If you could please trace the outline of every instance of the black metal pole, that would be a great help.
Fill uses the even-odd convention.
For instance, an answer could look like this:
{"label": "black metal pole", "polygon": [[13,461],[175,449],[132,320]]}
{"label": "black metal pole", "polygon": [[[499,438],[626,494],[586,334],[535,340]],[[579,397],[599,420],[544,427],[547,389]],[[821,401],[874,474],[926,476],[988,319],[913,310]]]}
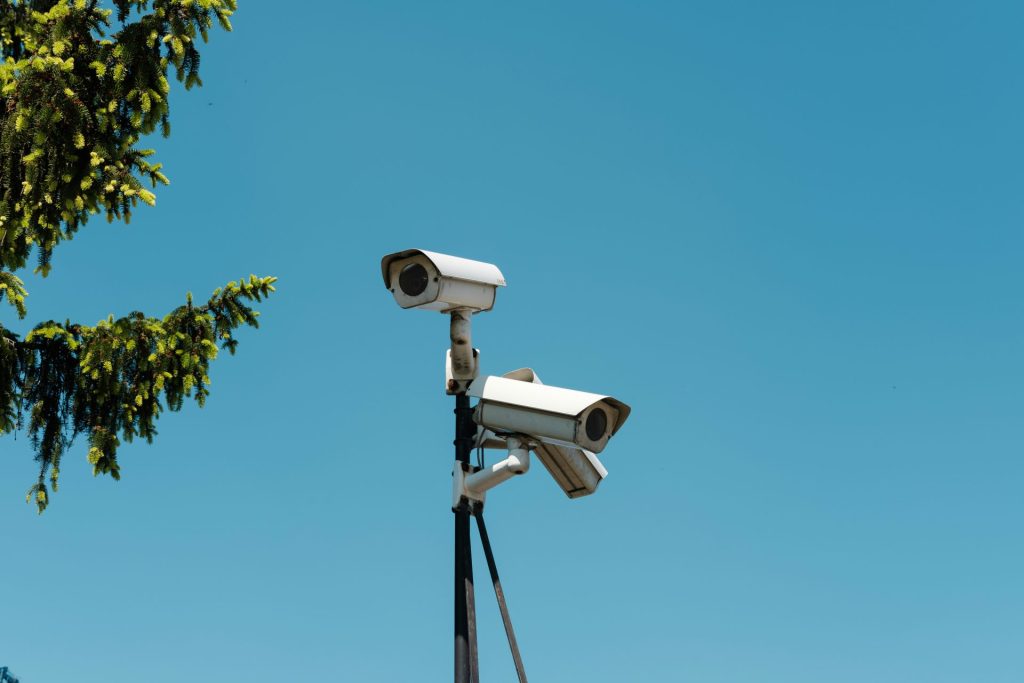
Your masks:
{"label": "black metal pole", "polygon": [[[462,500],[454,511],[455,517],[455,579],[454,624],[455,628],[454,657],[454,683],[479,683],[473,577],[470,538],[470,516],[472,512],[467,501]],[[456,461],[455,466],[468,469],[476,431],[468,396],[462,393],[456,395],[455,420],[455,447]]]}
{"label": "black metal pole", "polygon": [[506,632],[517,673],[520,683],[527,683],[527,678],[511,621],[492,550],[481,509],[475,515],[477,522],[482,544],[496,596]]}

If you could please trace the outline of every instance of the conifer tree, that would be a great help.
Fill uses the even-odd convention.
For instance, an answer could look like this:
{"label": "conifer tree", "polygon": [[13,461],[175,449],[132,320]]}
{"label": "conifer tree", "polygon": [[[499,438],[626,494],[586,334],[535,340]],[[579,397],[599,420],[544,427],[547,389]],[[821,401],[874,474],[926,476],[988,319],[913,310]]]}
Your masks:
{"label": "conifer tree", "polygon": [[[34,255],[37,273],[48,274],[54,248],[72,238],[95,214],[128,222],[139,203],[155,205],[154,187],[169,182],[158,164],[150,160],[155,151],[139,147],[144,137],[158,130],[168,137],[171,74],[188,89],[201,84],[199,43],[218,25],[228,31],[236,0],[112,0],[105,9],[98,0],[0,0],[0,231],[0,302],[6,301],[18,318],[26,317],[24,282],[16,275]],[[164,408],[177,411],[188,398],[203,405],[209,393],[209,366],[221,346],[233,354],[237,345],[233,332],[242,325],[257,326],[257,313],[250,305],[273,292],[274,277],[251,277],[226,284],[203,303],[187,302],[160,319],[134,312],[90,326],[70,322],[44,321],[22,337],[0,324],[0,435],[25,428],[39,466],[39,476],[26,495],[43,512],[57,486],[63,456],[76,436],[85,436],[92,472],[119,478],[118,448],[123,441],[156,436],[155,421]]]}

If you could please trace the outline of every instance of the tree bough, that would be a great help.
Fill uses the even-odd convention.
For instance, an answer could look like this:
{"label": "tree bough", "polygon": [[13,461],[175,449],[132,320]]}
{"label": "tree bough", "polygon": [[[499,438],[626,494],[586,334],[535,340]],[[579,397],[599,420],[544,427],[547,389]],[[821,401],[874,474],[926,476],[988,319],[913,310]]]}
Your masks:
{"label": "tree bough", "polygon": [[[103,9],[98,0],[0,0],[0,225],[0,300],[9,302],[20,319],[26,317],[24,284],[13,272],[25,267],[33,250],[38,257],[37,272],[48,274],[54,248],[69,239],[96,214],[127,222],[139,202],[155,206],[156,195],[149,189],[168,182],[161,165],[150,160],[154,150],[138,148],[142,138],[158,130],[169,136],[170,72],[188,89],[200,84],[198,46],[216,24],[229,31],[236,0],[113,0],[113,9]],[[165,408],[177,412],[189,397],[202,406],[209,394],[209,365],[221,348],[236,351],[234,332],[239,326],[258,326],[258,313],[251,305],[274,291],[275,278],[254,276],[225,285],[202,305],[194,305],[190,294],[185,304],[159,320],[137,312],[90,326],[50,321],[38,325],[23,338],[0,324],[0,435],[25,427],[39,463],[39,477],[26,496],[43,512],[58,484],[62,458],[75,436],[86,434],[93,473],[119,478],[118,447],[139,437],[151,441],[156,434],[155,420]]]}

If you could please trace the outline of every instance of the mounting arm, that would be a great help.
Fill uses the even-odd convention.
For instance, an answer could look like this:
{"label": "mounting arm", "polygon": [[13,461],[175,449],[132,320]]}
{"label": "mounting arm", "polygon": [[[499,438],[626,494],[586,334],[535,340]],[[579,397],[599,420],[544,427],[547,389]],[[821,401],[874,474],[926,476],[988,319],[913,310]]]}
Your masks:
{"label": "mounting arm", "polygon": [[487,468],[471,472],[464,471],[460,463],[456,463],[453,481],[453,508],[457,507],[462,498],[482,503],[488,490],[516,476],[528,472],[530,464],[529,444],[521,438],[510,436],[506,440],[509,457]]}
{"label": "mounting arm", "polygon": [[458,308],[450,311],[450,333],[451,345],[446,364],[446,390],[449,395],[464,393],[468,388],[470,382],[477,377],[478,371],[477,361],[478,351],[472,347],[471,328],[471,320],[472,310],[465,308]]}

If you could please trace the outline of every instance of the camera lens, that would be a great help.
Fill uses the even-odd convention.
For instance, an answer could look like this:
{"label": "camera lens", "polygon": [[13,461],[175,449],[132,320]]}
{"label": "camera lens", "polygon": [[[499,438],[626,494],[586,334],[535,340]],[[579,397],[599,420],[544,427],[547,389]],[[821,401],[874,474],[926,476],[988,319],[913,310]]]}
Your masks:
{"label": "camera lens", "polygon": [[606,412],[598,407],[591,412],[587,418],[585,428],[587,437],[592,441],[599,441],[606,433],[608,422]]}
{"label": "camera lens", "polygon": [[403,293],[411,297],[418,296],[424,292],[428,286],[429,278],[428,272],[424,266],[418,263],[414,263],[403,268],[399,276],[399,285]]}

